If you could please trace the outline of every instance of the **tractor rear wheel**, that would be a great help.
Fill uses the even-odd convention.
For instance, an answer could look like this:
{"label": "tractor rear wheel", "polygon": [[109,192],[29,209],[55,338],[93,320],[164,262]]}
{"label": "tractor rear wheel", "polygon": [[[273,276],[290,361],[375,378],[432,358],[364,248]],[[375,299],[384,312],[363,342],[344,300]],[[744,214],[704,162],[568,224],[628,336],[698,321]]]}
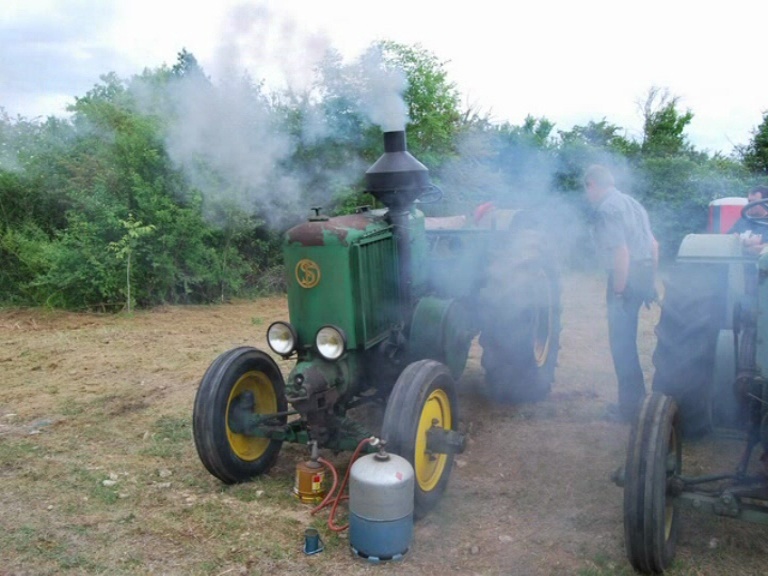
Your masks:
{"label": "tractor rear wheel", "polygon": [[[212,363],[203,376],[195,398],[193,414],[193,435],[198,455],[209,472],[226,483],[243,482],[268,471],[276,461],[282,442],[240,433],[232,429],[230,417],[233,411],[240,410],[263,415],[285,412],[287,408],[282,374],[273,359],[265,353],[252,347],[238,347],[222,354]],[[274,418],[278,423],[285,423],[286,416]]]}
{"label": "tractor rear wheel", "polygon": [[736,369],[736,364],[734,336],[733,330],[719,330],[715,351],[715,360],[713,376],[713,425],[717,427],[738,428],[741,422],[740,417],[739,404],[735,393]]}
{"label": "tractor rear wheel", "polygon": [[406,367],[397,380],[387,403],[382,426],[382,437],[386,442],[387,450],[408,460],[415,470],[414,517],[420,518],[426,515],[438,502],[446,489],[454,460],[453,454],[431,453],[427,450],[427,432],[433,427],[456,431],[458,424],[458,403],[455,384],[449,370],[445,365],[434,360],[425,359],[414,362]]}
{"label": "tractor rear wheel", "polygon": [[626,457],[623,507],[626,554],[634,569],[643,573],[662,573],[673,561],[679,530],[679,511],[674,502],[674,495],[669,492],[672,479],[682,473],[681,435],[679,429],[677,406],[671,397],[654,392],[645,398],[638,417],[632,428]]}
{"label": "tractor rear wheel", "polygon": [[510,242],[494,250],[487,272],[486,283],[480,295],[481,332],[479,341],[483,349],[482,363],[489,392],[495,400],[507,403],[536,402],[548,397],[554,377],[559,348],[561,306],[560,301],[560,283],[556,265],[552,258],[545,253],[543,236],[532,230],[521,230],[513,235]]}
{"label": "tractor rear wheel", "polygon": [[655,371],[652,387],[653,391],[672,396],[679,407],[683,433],[688,438],[697,438],[709,433],[712,428],[713,375],[715,370],[715,351],[719,330],[724,321],[721,317],[724,309],[723,281],[718,267],[706,264],[678,264],[671,271],[665,290],[660,319],[656,329],[657,343],[653,356]]}

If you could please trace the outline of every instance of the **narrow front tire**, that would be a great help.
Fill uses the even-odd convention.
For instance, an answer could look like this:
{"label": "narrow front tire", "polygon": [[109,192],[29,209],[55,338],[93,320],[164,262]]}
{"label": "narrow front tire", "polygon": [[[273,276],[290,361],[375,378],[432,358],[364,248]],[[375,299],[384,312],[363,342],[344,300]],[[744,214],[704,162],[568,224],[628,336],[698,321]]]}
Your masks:
{"label": "narrow front tire", "polygon": [[408,460],[414,468],[415,476],[414,517],[421,518],[436,506],[446,489],[454,460],[453,454],[441,453],[431,454],[427,448],[428,431],[433,427],[456,431],[458,424],[458,407],[455,383],[448,368],[443,364],[433,360],[421,360],[409,364],[398,378],[386,407],[382,428],[382,437],[387,443],[387,450]]}
{"label": "narrow front tire", "polygon": [[[265,473],[274,465],[281,447],[281,441],[244,434],[232,429],[229,418],[234,407],[246,405],[249,411],[262,416],[287,411],[283,377],[277,365],[269,355],[257,349],[243,346],[230,350],[220,355],[210,366],[203,376],[195,398],[193,416],[193,435],[198,455],[208,471],[225,483],[243,482]],[[284,424],[287,418],[283,415],[274,417],[276,422]]]}
{"label": "narrow front tire", "polygon": [[671,492],[671,481],[682,473],[681,433],[676,402],[671,397],[658,393],[652,393],[645,398],[637,419],[632,428],[626,458],[623,508],[626,553],[629,561],[635,570],[647,574],[663,573],[673,561],[679,530],[679,512]]}

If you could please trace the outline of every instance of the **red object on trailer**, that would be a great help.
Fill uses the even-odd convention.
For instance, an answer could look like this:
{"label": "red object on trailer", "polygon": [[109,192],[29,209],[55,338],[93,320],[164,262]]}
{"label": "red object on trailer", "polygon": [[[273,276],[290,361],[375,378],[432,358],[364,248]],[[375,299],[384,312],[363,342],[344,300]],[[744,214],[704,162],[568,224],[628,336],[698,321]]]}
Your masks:
{"label": "red object on trailer", "polygon": [[715,200],[709,203],[709,215],[707,229],[707,233],[727,233],[734,224],[741,216],[741,211],[744,205],[748,203],[746,198],[742,197],[728,197]]}

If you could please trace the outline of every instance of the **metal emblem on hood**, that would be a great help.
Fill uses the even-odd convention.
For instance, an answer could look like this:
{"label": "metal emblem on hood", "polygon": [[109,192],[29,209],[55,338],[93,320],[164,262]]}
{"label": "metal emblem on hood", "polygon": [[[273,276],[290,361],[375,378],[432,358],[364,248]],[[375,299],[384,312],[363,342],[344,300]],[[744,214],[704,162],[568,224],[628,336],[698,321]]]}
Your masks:
{"label": "metal emblem on hood", "polygon": [[314,261],[305,258],[301,260],[296,264],[295,271],[295,276],[297,281],[300,286],[307,289],[315,287],[319,283],[321,276],[321,272],[319,266]]}

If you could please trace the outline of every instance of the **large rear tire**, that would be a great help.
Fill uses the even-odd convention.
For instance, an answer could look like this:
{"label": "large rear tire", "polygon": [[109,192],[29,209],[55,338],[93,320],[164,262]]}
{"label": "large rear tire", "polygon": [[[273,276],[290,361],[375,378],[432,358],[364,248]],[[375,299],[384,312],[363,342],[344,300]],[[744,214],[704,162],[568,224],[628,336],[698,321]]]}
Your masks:
{"label": "large rear tire", "polygon": [[680,513],[670,492],[670,481],[682,472],[682,454],[677,407],[672,397],[653,392],[645,398],[638,417],[632,428],[626,458],[623,508],[626,554],[634,569],[643,573],[662,573],[673,561],[679,530]]}
{"label": "large rear tire", "polygon": [[715,265],[703,264],[678,264],[671,271],[665,290],[660,319],[656,328],[657,344],[653,356],[655,371],[652,387],[653,391],[673,396],[679,408],[683,434],[688,438],[698,438],[710,432],[713,426],[713,378],[715,362],[715,351],[718,333],[723,323],[725,291],[723,270]]}
{"label": "large rear tire", "polygon": [[734,336],[733,330],[719,330],[715,351],[715,360],[713,376],[713,423],[714,427],[738,428],[741,424],[739,416],[739,404],[735,393],[736,367]]}
{"label": "large rear tire", "polygon": [[409,364],[401,374],[396,382],[387,404],[382,425],[382,438],[386,440],[387,450],[404,458],[410,462],[415,471],[414,517],[421,518],[436,506],[446,489],[454,460],[453,454],[432,454],[427,451],[427,431],[434,426],[448,430],[456,430],[458,426],[458,403],[455,384],[449,370],[445,365],[434,360],[425,359]]}
{"label": "large rear tire", "polygon": [[489,392],[495,400],[506,403],[536,402],[545,399],[551,391],[559,350],[561,308],[559,275],[554,258],[545,253],[543,236],[533,230],[522,230],[515,233],[509,242],[494,249],[487,273],[486,283],[480,294],[481,332],[479,341],[483,349],[482,363]]}
{"label": "large rear tire", "polygon": [[[282,442],[238,433],[231,429],[229,418],[231,410],[239,402],[243,402],[244,394],[250,399],[246,404],[255,413],[264,415],[287,411],[287,407],[282,374],[273,359],[268,354],[251,347],[239,347],[221,354],[211,365],[203,376],[195,398],[193,416],[193,435],[198,455],[208,471],[225,483],[243,482],[267,472],[276,461]],[[278,423],[285,423],[286,416],[276,417]]]}

